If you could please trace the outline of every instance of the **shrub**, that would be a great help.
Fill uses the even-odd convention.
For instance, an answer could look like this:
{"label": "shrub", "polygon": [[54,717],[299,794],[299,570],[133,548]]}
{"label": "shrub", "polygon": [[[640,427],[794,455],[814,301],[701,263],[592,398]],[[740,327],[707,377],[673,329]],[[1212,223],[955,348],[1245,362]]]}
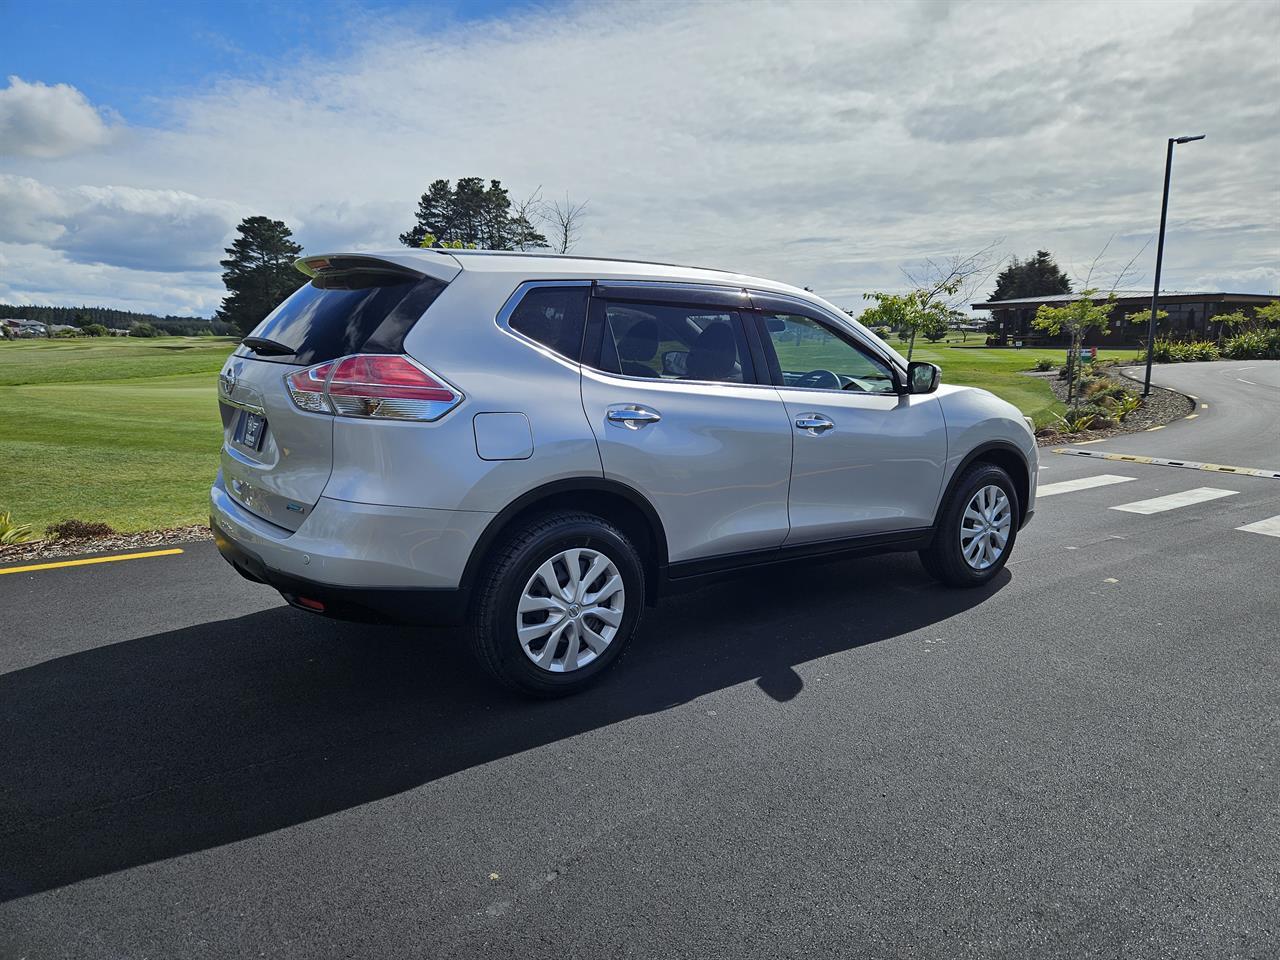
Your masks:
{"label": "shrub", "polygon": [[18,524],[13,520],[11,512],[0,513],[0,545],[9,545],[29,542],[35,537],[29,524]]}
{"label": "shrub", "polygon": [[1154,362],[1189,362],[1219,360],[1221,356],[1216,344],[1206,341],[1176,341],[1165,339],[1155,339],[1151,349],[1151,356]]}
{"label": "shrub", "polygon": [[104,325],[96,323],[92,323],[83,328],[83,333],[88,336],[93,337],[107,336],[109,333],[108,328]]}
{"label": "shrub", "polygon": [[1223,347],[1222,354],[1229,359],[1240,360],[1280,359],[1280,329],[1274,329],[1252,331],[1239,334],[1227,340]]}
{"label": "shrub", "polygon": [[152,324],[144,322],[140,322],[132,325],[129,330],[129,337],[150,338],[165,336],[164,332],[160,330]]}
{"label": "shrub", "polygon": [[74,328],[73,329],[61,330],[55,332],[53,336],[56,338],[77,338],[85,335],[82,329]]}
{"label": "shrub", "polygon": [[1042,358],[1037,361],[1034,369],[1039,372],[1045,372],[1052,371],[1056,365],[1051,359],[1046,358]]}
{"label": "shrub", "polygon": [[1131,414],[1142,406],[1142,400],[1139,396],[1127,393],[1123,393],[1120,397],[1113,398],[1114,405],[1112,410],[1117,420],[1122,422]]}
{"label": "shrub", "polygon": [[1097,399],[1106,395],[1114,388],[1108,378],[1095,376],[1084,380],[1079,385],[1079,395],[1085,398]]}
{"label": "shrub", "polygon": [[67,540],[75,540],[109,536],[115,533],[112,527],[105,523],[84,521],[72,518],[46,527],[46,533],[58,539]]}

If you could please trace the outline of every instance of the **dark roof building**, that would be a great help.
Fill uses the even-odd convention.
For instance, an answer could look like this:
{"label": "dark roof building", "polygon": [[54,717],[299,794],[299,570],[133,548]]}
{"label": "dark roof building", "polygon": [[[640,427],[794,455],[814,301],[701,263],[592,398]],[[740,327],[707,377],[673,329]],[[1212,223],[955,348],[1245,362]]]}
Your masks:
{"label": "dark roof building", "polygon": [[[1213,317],[1240,311],[1251,314],[1255,308],[1276,300],[1277,296],[1216,292],[1167,291],[1160,294],[1159,309],[1170,315],[1157,323],[1157,335],[1178,339],[1213,339],[1220,333]],[[987,330],[997,343],[1012,344],[1020,341],[1028,345],[1066,345],[1070,338],[1065,334],[1053,336],[1035,329],[1032,324],[1039,305],[1062,306],[1078,298],[1073,294],[1057,294],[1051,296],[973,303],[972,310],[991,312]],[[1135,345],[1146,338],[1146,327],[1125,322],[1126,315],[1151,308],[1151,291],[1117,290],[1116,305],[1107,328],[1087,331],[1084,344],[1112,347]],[[1104,294],[1094,298],[1095,302],[1104,302],[1108,295]]]}

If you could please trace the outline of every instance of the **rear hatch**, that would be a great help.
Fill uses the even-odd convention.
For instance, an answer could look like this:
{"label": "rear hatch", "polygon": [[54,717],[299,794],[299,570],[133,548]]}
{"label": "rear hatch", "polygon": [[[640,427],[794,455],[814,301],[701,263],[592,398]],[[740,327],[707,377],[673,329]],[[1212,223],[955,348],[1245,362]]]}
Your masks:
{"label": "rear hatch", "polygon": [[226,490],[238,503],[259,517],[293,532],[300,526],[320,498],[331,473],[333,461],[333,414],[319,398],[310,394],[307,382],[318,368],[321,386],[326,363],[354,355],[400,354],[404,337],[460,269],[449,256],[423,258],[395,254],[307,257],[296,265],[312,278],[266,318],[223,365],[218,386],[224,441],[220,462]]}

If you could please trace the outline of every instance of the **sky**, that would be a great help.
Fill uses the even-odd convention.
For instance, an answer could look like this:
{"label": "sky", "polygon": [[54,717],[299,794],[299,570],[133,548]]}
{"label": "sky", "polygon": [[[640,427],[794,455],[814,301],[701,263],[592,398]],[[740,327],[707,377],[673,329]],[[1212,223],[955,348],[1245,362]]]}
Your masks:
{"label": "sky", "polygon": [[576,253],[713,265],[810,287],[839,305],[860,308],[866,291],[903,289],[903,268],[990,246],[1003,258],[1050,250],[1071,276],[1107,283],[1136,255],[1126,288],[1151,283],[1166,137],[1205,133],[1208,139],[1176,148],[1163,288],[1280,294],[1280,2],[941,3],[385,2],[358,0],[189,3],[0,0],[6,40],[0,53],[0,302],[106,306],[165,314],[212,316],[224,294],[218,263],[241,217],[261,214],[284,220],[309,253],[390,248],[411,224],[418,196],[434,178],[499,178],[513,195],[588,201]]}

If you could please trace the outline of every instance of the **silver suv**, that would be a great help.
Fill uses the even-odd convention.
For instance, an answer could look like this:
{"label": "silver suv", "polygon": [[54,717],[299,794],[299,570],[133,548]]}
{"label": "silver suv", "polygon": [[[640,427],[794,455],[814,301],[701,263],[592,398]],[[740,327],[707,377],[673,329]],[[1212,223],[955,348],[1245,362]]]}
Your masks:
{"label": "silver suv", "polygon": [[937,366],[905,360],[849,316],[812,294],[783,284],[721,271],[660,264],[475,251],[404,250],[305,257],[297,265],[311,280],[266,318],[230,357],[218,380],[225,441],[211,497],[212,526],[219,550],[245,577],[272,585],[295,607],[336,617],[466,624],[478,660],[501,682],[536,695],[561,695],[587,684],[621,656],[644,609],[674,585],[736,568],[842,553],[916,550],[930,575],[955,586],[981,585],[1000,572],[1034,506],[1038,457],[1030,424],[1013,406],[980,389],[940,386]]}

